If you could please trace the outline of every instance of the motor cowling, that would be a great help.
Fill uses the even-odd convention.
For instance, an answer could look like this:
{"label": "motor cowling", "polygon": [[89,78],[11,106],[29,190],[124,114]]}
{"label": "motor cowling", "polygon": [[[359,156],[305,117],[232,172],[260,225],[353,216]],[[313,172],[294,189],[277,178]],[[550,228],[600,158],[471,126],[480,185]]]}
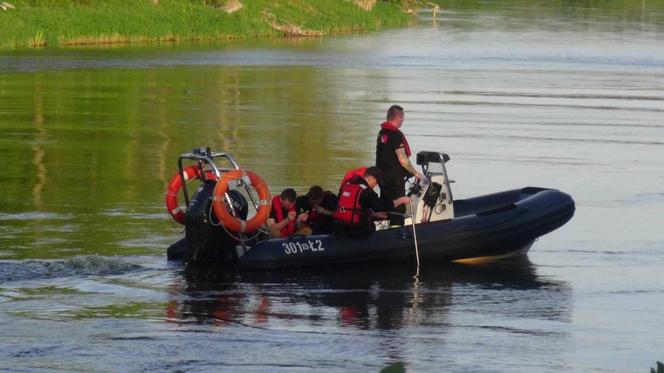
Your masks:
{"label": "motor cowling", "polygon": [[[219,224],[211,210],[213,194],[216,182],[206,181],[196,191],[187,210],[185,217],[185,237],[187,245],[183,259],[185,263],[195,263],[199,265],[213,264],[222,266],[229,265],[235,265],[237,261],[237,254],[235,248],[237,242]],[[248,205],[246,199],[238,192],[231,190],[228,194],[236,214],[245,219],[248,213]]]}

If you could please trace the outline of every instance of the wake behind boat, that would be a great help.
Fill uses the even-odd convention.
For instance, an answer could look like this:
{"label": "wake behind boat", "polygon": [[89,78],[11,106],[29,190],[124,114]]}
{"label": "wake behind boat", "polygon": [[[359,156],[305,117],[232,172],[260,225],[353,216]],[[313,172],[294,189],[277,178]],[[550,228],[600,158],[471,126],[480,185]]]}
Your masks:
{"label": "wake behind boat", "polygon": [[[356,262],[389,261],[411,264],[414,259],[432,262],[466,262],[492,260],[525,254],[536,239],[564,225],[574,215],[575,205],[571,196],[554,189],[527,187],[466,199],[454,200],[445,164],[451,159],[445,153],[424,151],[417,154],[417,162],[427,179],[423,184],[412,184],[409,193],[413,202],[404,226],[392,227],[386,222],[376,222],[376,231],[364,237],[352,237],[341,234],[297,235],[285,238],[270,238],[264,224],[269,214],[269,191],[262,179],[249,171],[244,172],[232,156],[226,153],[217,153],[201,148],[181,155],[178,162],[179,172],[170,183],[167,198],[168,210],[174,218],[185,225],[185,236],[168,249],[168,258],[184,260],[188,265],[210,265],[257,270],[337,265]],[[190,201],[185,180],[199,179],[201,183]],[[182,188],[186,207],[180,207],[176,199]],[[217,160],[225,160],[230,166],[225,168],[217,165]],[[192,161],[194,165],[184,168],[183,161]],[[257,198],[252,188],[258,191]]]}

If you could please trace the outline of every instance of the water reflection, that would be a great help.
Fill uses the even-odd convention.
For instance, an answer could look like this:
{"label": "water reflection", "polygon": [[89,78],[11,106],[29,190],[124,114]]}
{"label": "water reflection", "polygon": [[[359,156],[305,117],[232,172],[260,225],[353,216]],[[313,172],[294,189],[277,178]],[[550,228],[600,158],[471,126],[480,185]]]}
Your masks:
{"label": "water reflection", "polygon": [[[164,222],[163,194],[166,182],[174,175],[177,155],[194,147],[206,144],[218,150],[230,151],[244,166],[261,174],[276,192],[287,186],[303,190],[314,184],[335,185],[345,170],[347,159],[360,160],[370,158],[371,149],[354,144],[354,139],[372,136],[373,126],[347,127],[348,122],[339,120],[336,105],[343,95],[344,82],[333,84],[337,78],[322,70],[308,67],[288,68],[255,68],[216,66],[196,68],[165,68],[149,70],[82,70],[59,73],[0,73],[0,149],[5,161],[5,176],[0,181],[0,208],[6,215],[3,223],[13,227],[11,235],[0,234],[0,245],[7,250],[2,256],[9,258],[57,258],[90,253],[118,254],[118,244],[129,239],[119,226],[131,226],[135,237],[162,236],[169,228]],[[61,224],[52,220],[17,221],[12,214],[40,212],[75,214],[64,233]],[[350,123],[362,123],[364,114],[345,114]],[[146,253],[134,244],[125,254]],[[43,246],[45,236],[62,241]],[[133,224],[137,218],[142,219],[140,227]],[[23,235],[19,228],[30,225]]]}
{"label": "water reflection", "polygon": [[[444,265],[424,267],[419,281],[413,281],[413,269],[395,265],[374,266],[349,266],[312,271],[227,274],[192,268],[184,269],[182,278],[171,285],[172,296],[167,312],[169,322],[223,325],[228,324],[241,324],[246,326],[278,328],[296,319],[299,329],[311,331],[344,328],[366,330],[394,330],[408,328],[449,326],[448,314],[470,306],[474,311],[498,316],[564,322],[570,321],[572,291],[567,283],[540,277],[532,264],[526,258],[483,266]],[[480,325],[468,325],[468,327],[487,327]]]}

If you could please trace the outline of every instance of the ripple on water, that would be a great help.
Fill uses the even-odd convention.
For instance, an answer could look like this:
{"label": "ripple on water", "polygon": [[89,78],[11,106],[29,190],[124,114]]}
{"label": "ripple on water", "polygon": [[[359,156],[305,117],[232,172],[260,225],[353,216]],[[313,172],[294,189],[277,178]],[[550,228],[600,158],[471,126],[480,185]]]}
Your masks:
{"label": "ripple on water", "polygon": [[23,221],[46,220],[67,220],[75,218],[73,214],[64,214],[47,212],[31,211],[30,212],[10,213],[0,213],[0,221]]}
{"label": "ripple on water", "polygon": [[615,202],[624,203],[628,203],[632,205],[642,205],[659,204],[664,203],[664,193],[638,193],[629,195],[624,198],[619,199]]}
{"label": "ripple on water", "polygon": [[27,348],[16,351],[11,355],[14,357],[24,358],[29,357],[40,357],[47,356],[53,353],[56,347],[48,346],[39,346],[35,347]]}
{"label": "ripple on water", "polygon": [[95,255],[89,256],[78,256],[65,260],[43,261],[32,260],[28,261],[0,261],[0,282],[4,282],[73,276],[109,275],[114,274],[120,274],[141,269],[141,266],[128,262],[121,257],[111,257]]}
{"label": "ripple on water", "polygon": [[141,213],[129,212],[124,210],[116,209],[110,209],[112,210],[103,211],[98,214],[111,217],[123,217],[132,219],[143,220],[166,220],[170,217],[164,212],[150,213]]}

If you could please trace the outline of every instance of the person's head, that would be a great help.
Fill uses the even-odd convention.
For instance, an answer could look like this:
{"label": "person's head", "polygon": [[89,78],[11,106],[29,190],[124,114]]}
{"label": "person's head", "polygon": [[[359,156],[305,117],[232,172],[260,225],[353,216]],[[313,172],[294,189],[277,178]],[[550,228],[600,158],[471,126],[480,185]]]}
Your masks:
{"label": "person's head", "polygon": [[315,206],[320,206],[324,198],[325,194],[325,193],[322,187],[317,185],[313,185],[309,190],[307,194],[312,205]]}
{"label": "person's head", "polygon": [[400,128],[403,123],[405,116],[403,107],[397,105],[393,105],[388,109],[387,114],[387,119],[391,124],[397,128]]}
{"label": "person's head", "polygon": [[306,196],[299,196],[297,197],[295,202],[296,210],[298,214],[312,210],[312,205],[308,196],[304,195]]}
{"label": "person's head", "polygon": [[294,204],[297,197],[296,192],[292,188],[288,188],[283,191],[280,195],[281,203],[282,201],[282,206],[287,209],[290,209],[293,205]]}
{"label": "person's head", "polygon": [[382,183],[383,175],[382,171],[377,167],[374,166],[372,167],[367,168],[364,174],[364,178],[370,188],[375,188],[377,185]]}

